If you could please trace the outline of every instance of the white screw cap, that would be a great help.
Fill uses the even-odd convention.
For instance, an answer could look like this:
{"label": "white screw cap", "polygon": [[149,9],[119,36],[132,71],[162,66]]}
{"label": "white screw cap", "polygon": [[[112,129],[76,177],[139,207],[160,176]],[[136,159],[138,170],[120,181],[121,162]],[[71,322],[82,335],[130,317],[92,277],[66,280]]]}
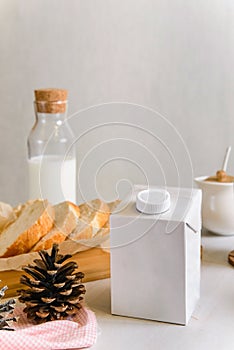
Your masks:
{"label": "white screw cap", "polygon": [[136,206],[137,210],[143,213],[148,214],[158,214],[162,213],[166,211],[170,208],[171,201],[170,200],[170,195],[168,191],[161,189],[150,189],[141,191],[137,194],[136,202]]}

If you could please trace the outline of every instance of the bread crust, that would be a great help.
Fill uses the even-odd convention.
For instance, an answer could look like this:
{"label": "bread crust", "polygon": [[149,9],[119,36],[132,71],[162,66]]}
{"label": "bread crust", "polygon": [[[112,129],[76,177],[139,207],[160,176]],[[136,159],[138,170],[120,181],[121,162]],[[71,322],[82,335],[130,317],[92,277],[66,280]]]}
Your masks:
{"label": "bread crust", "polygon": [[110,209],[107,203],[104,202],[99,199],[96,199],[89,202],[80,205],[80,220],[82,221],[84,225],[91,226],[92,230],[92,236],[88,238],[90,238],[94,237],[99,230],[103,227],[108,220],[110,215]]}
{"label": "bread crust", "polygon": [[[69,210],[63,223],[62,222],[62,227],[57,226],[55,220],[54,227],[43,237],[32,247],[31,252],[39,251],[40,250],[44,249],[44,250],[48,249],[52,247],[53,243],[58,243],[58,244],[64,241],[67,237],[74,229],[76,226],[78,218],[80,214],[80,212],[79,207],[72,203],[67,201],[66,204],[67,205]],[[56,221],[56,216],[55,219]]]}
{"label": "bread crust", "polygon": [[41,241],[41,240],[32,248],[31,252],[35,252],[43,249],[44,250],[50,249],[53,245],[53,243],[58,243],[58,244],[64,241],[66,237],[63,232],[59,231],[54,231],[53,234],[44,241]]}
{"label": "bread crust", "polygon": [[0,202],[0,231],[2,231],[13,222],[14,222],[16,218],[16,213],[15,215],[14,210],[9,204],[2,202]]}
{"label": "bread crust", "polygon": [[95,236],[96,237],[104,237],[109,235],[110,231],[110,223],[108,220],[105,225],[99,230]]}
{"label": "bread crust", "polygon": [[104,202],[99,199],[96,199],[89,202],[80,205],[80,217],[78,221],[78,225],[70,235],[69,233],[68,239],[75,241],[91,239],[97,235],[104,236],[109,233],[109,218],[111,210],[108,204]]}
{"label": "bread crust", "polygon": [[69,234],[68,238],[74,241],[78,241],[82,239],[92,239],[93,237],[93,229],[91,225],[84,224],[83,228],[82,228],[78,230],[75,229],[72,233]]}
{"label": "bread crust", "polygon": [[33,225],[27,230],[18,235],[17,239],[13,243],[12,245],[7,248],[4,254],[0,256],[5,258],[29,252],[32,247],[44,236],[46,235],[48,231],[52,228],[54,220],[54,209],[50,204],[46,203],[47,204],[43,213]]}
{"label": "bread crust", "polygon": [[73,203],[74,202],[67,201],[68,205],[69,203],[70,208],[74,210],[75,214],[77,217],[78,219],[80,216],[80,210],[79,206]]}

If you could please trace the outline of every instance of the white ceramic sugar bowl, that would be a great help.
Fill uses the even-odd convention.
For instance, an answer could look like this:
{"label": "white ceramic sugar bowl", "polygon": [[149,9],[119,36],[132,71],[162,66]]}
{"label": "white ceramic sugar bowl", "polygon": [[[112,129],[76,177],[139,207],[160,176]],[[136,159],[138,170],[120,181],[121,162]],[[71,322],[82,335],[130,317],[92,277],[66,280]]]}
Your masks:
{"label": "white ceramic sugar bowl", "polygon": [[233,182],[227,183],[215,182],[209,181],[205,181],[209,176],[204,176],[195,178],[195,182],[202,191],[202,223],[203,227],[212,232],[217,234],[224,235],[234,235],[234,191]]}

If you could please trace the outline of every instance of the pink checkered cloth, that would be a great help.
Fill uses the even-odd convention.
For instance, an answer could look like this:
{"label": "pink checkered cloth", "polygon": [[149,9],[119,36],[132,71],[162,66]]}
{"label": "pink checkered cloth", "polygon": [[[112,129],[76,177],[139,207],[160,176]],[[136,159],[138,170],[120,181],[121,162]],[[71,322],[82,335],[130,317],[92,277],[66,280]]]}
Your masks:
{"label": "pink checkered cloth", "polygon": [[91,346],[96,342],[97,334],[97,324],[95,315],[92,311],[85,307],[81,308],[76,315],[70,320],[60,320],[48,322],[37,325],[32,325],[27,319],[22,307],[17,307],[14,312],[14,315],[20,317],[17,323],[13,324],[16,331],[0,331],[0,350],[41,350],[76,349],[87,348]]}

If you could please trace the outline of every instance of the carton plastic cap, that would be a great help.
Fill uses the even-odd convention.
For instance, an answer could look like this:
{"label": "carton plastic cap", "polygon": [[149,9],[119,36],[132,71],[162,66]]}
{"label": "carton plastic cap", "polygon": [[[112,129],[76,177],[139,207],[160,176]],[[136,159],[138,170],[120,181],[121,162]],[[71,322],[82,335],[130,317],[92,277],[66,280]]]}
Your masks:
{"label": "carton plastic cap", "polygon": [[137,195],[136,202],[136,206],[137,210],[143,213],[148,214],[158,214],[162,213],[166,211],[170,208],[171,201],[170,200],[170,195],[168,191],[160,189],[147,189],[149,190],[144,190],[139,192]]}

